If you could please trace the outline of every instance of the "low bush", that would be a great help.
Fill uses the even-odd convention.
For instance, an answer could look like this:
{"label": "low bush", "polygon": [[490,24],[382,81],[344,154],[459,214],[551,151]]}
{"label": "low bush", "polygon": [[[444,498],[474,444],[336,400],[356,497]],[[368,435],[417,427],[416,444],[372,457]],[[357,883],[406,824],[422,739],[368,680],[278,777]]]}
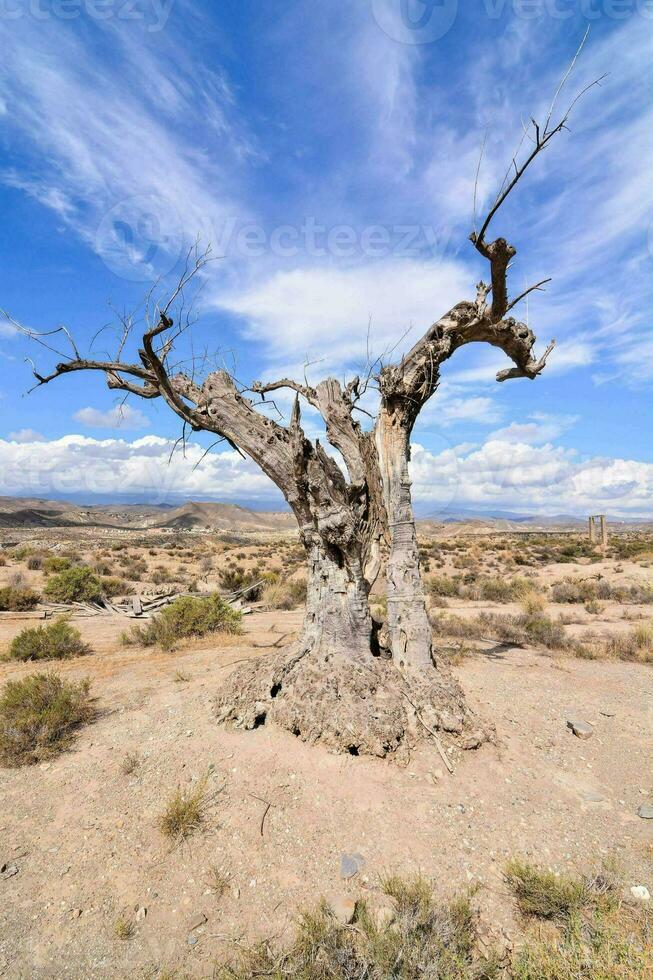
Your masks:
{"label": "low bush", "polygon": [[28,557],[26,564],[27,570],[36,571],[41,570],[44,564],[44,560],[42,556],[38,554],[35,554]]}
{"label": "low bush", "polygon": [[261,598],[266,607],[272,609],[289,610],[294,609],[306,601],[307,591],[307,584],[305,579],[286,581],[281,580],[269,582],[263,590]]}
{"label": "low bush", "polygon": [[33,764],[56,755],[68,746],[74,737],[75,729],[92,719],[95,712],[89,693],[89,682],[72,683],[64,680],[55,674],[36,674],[20,680],[7,682],[0,696],[0,764],[11,767]]}
{"label": "low bush", "polygon": [[439,614],[430,618],[434,635],[453,637],[464,639],[487,639],[518,646],[530,643],[557,650],[566,650],[570,644],[562,623],[553,620],[542,613],[537,612],[532,614],[525,613],[517,615],[483,613],[469,619],[455,616]]}
{"label": "low bush", "polygon": [[129,635],[123,639],[128,644],[139,644],[145,646],[158,646],[167,651],[173,650],[180,640],[195,637],[201,637],[214,632],[236,633],[240,631],[241,614],[228,605],[218,594],[208,597],[181,596],[161,611],[143,627],[135,626]]}
{"label": "low bush", "polygon": [[24,661],[32,661],[54,659],[68,659],[84,655],[90,652],[90,647],[84,643],[78,630],[73,627],[65,620],[60,620],[47,625],[24,630],[15,637],[9,648],[8,655],[9,659]]}
{"label": "low bush", "polygon": [[45,559],[43,563],[43,570],[47,575],[60,573],[72,567],[72,562],[68,557],[52,556]]}
{"label": "low bush", "polygon": [[428,588],[432,596],[448,598],[456,597],[471,600],[504,603],[512,602],[525,597],[533,590],[533,585],[528,579],[521,577],[516,577],[509,579],[499,576],[478,576],[471,573],[451,577],[444,575],[430,577],[427,581]]}
{"label": "low bush", "polygon": [[220,980],[250,980],[254,977],[297,978],[304,980],[347,980],[396,978],[402,980],[429,978],[444,980],[487,980],[500,975],[497,959],[483,956],[476,947],[476,922],[469,895],[464,895],[447,903],[438,903],[428,882],[422,878],[407,880],[392,876],[384,885],[391,921],[379,922],[363,900],[357,902],[353,916],[353,925],[343,925],[337,919],[326,902],[322,902],[315,911],[303,912],[293,943],[280,953],[265,942],[250,948],[242,947],[236,963],[218,966],[216,977]]}
{"label": "low bush", "polygon": [[100,581],[102,595],[107,598],[112,598],[116,596],[128,596],[133,594],[133,588],[125,579],[114,577],[102,577]]}
{"label": "low bush", "polygon": [[9,586],[0,588],[0,611],[26,611],[34,608],[39,601],[39,595],[35,592],[25,587]]}
{"label": "low bush", "polygon": [[258,576],[245,570],[240,566],[230,566],[220,572],[219,577],[220,584],[224,591],[228,593],[233,593],[248,589],[247,598],[250,601],[255,601],[259,599],[263,589],[263,584],[251,589],[258,582]]}
{"label": "low bush", "polygon": [[74,566],[64,570],[50,578],[45,585],[44,593],[54,601],[65,603],[78,602],[98,602],[104,594],[101,582],[91,569],[87,567]]}

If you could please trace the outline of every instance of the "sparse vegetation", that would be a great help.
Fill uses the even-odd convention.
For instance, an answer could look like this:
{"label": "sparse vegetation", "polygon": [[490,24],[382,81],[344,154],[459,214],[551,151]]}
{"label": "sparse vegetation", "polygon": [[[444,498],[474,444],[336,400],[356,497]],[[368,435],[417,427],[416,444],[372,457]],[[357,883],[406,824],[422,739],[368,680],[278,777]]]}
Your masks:
{"label": "sparse vegetation", "polygon": [[231,880],[231,873],[224,868],[217,865],[211,865],[208,870],[207,881],[208,886],[215,897],[219,899],[225,895],[229,887]]}
{"label": "sparse vegetation", "polygon": [[240,629],[241,615],[223,600],[218,594],[208,597],[181,596],[161,611],[143,627],[137,626],[123,639],[126,644],[139,644],[145,646],[159,646],[162,650],[171,651],[182,640],[194,637],[202,637],[215,632],[237,633]]}
{"label": "sparse vegetation", "polygon": [[591,980],[640,980],[649,975],[653,956],[653,917],[648,909],[638,909],[622,904],[619,898],[617,877],[609,870],[584,879],[540,870],[518,860],[511,862],[507,870],[508,881],[515,894],[519,908],[525,919],[526,935],[512,959],[508,976],[517,980],[575,980],[582,977]]}
{"label": "sparse vegetation", "polygon": [[37,593],[28,588],[14,585],[10,585],[0,588],[0,611],[27,611],[34,608],[38,603],[40,598]]}
{"label": "sparse vegetation", "polygon": [[177,789],[169,801],[159,821],[159,828],[164,836],[175,842],[179,842],[185,839],[200,828],[204,822],[209,800],[207,789],[208,777],[204,777],[194,787],[187,790]]}
{"label": "sparse vegetation", "polygon": [[44,589],[45,595],[51,600],[63,603],[82,602],[98,602],[104,594],[100,580],[89,567],[75,566],[66,569],[48,579]]}
{"label": "sparse vegetation", "polygon": [[56,556],[49,556],[43,562],[43,569],[46,575],[54,574],[58,574],[72,567],[72,563],[69,558]]}
{"label": "sparse vegetation", "polygon": [[92,719],[95,712],[89,693],[89,681],[75,683],[66,681],[53,673],[40,673],[15,681],[8,681],[0,696],[0,763],[5,766],[12,767],[36,763],[56,755],[71,743],[76,728]]}
{"label": "sparse vegetation", "polygon": [[266,607],[272,609],[290,610],[296,608],[306,601],[307,584],[305,579],[298,579],[287,581],[279,580],[268,583],[263,590],[261,598]]}
{"label": "sparse vegetation", "polygon": [[362,978],[417,980],[427,977],[449,980],[488,980],[499,975],[499,961],[481,955],[476,948],[475,919],[469,896],[464,896],[447,904],[436,902],[430,885],[423,877],[407,880],[394,877],[386,880],[384,888],[395,909],[392,923],[378,925],[366,904],[361,901],[356,906],[353,928],[339,923],[324,901],[315,911],[302,914],[294,941],[289,948],[279,952],[266,943],[242,951],[236,963],[219,967],[216,974],[217,980],[250,980],[255,977],[298,978],[305,980],[358,980]]}
{"label": "sparse vegetation", "polygon": [[120,770],[123,775],[132,775],[139,769],[142,763],[142,760],[139,754],[135,752],[128,752],[123,757],[120,763]]}
{"label": "sparse vegetation", "polygon": [[21,661],[32,661],[56,659],[68,659],[81,656],[90,653],[90,648],[82,639],[81,634],[63,618],[45,626],[40,626],[24,630],[16,636],[9,647],[8,658]]}
{"label": "sparse vegetation", "polygon": [[124,915],[120,915],[114,922],[114,934],[116,938],[122,941],[126,941],[134,937],[136,931],[135,926],[132,920]]}

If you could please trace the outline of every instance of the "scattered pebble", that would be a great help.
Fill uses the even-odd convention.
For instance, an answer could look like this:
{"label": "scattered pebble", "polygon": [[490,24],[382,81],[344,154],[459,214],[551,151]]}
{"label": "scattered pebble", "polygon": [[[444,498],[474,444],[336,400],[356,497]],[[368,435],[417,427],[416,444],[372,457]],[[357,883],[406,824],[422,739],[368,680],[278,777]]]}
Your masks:
{"label": "scattered pebble", "polygon": [[363,856],[358,853],[351,854],[353,855],[342,854],[341,859],[341,877],[344,879],[348,879],[356,876],[365,864],[365,860]]}
{"label": "scattered pebble", "polygon": [[188,928],[190,932],[202,927],[208,920],[206,915],[202,913],[198,913],[191,918]]}
{"label": "scattered pebble", "polygon": [[653,819],[653,805],[649,804],[644,804],[639,807],[637,812],[639,817],[645,819]]}
{"label": "scattered pebble", "polygon": [[640,885],[638,886],[632,886],[630,889],[631,894],[636,900],[641,901],[650,901],[650,894],[648,890],[645,886]]}
{"label": "scattered pebble", "polygon": [[581,739],[589,739],[593,734],[594,728],[588,723],[579,719],[567,719],[567,726],[573,733],[577,737]]}

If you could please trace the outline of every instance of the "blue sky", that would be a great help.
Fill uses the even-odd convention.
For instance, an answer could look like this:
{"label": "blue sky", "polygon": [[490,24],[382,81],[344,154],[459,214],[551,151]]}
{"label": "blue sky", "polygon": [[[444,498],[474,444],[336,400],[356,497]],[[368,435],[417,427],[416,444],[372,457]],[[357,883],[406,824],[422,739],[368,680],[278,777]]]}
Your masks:
{"label": "blue sky", "polygon": [[[310,380],[363,367],[369,326],[373,354],[411,343],[454,302],[474,296],[474,284],[488,272],[470,244],[475,175],[483,139],[486,146],[478,185],[479,211],[491,201],[530,116],[545,118],[553,93],[588,26],[591,34],[559,101],[561,110],[591,79],[610,73],[575,109],[569,127],[531,170],[491,227],[519,249],[511,277],[512,294],[549,275],[553,282],[519,309],[544,346],[554,336],[559,345],[540,379],[496,385],[501,353],[475,345],[446,364],[441,387],[414,431],[415,498],[422,514],[453,508],[653,516],[651,273],[653,269],[653,116],[649,68],[653,51],[653,0],[334,0],[327,3],[173,0],[5,0],[0,5],[0,206],[0,305],[28,327],[44,330],[65,322],[83,348],[103,326],[96,350],[114,345],[116,312],[137,308],[153,278],[172,283],[188,245],[198,237],[219,255],[202,284],[194,342],[217,353],[244,382],[307,370]],[[48,367],[48,352],[34,351],[7,325],[0,325],[0,494],[171,501],[185,496],[277,506],[277,492],[253,466],[221,448],[200,463],[206,439],[167,462],[180,426],[162,405],[132,401],[123,409],[99,376],[65,378],[30,395],[29,354]],[[307,410],[306,429],[318,435],[318,419]]]}

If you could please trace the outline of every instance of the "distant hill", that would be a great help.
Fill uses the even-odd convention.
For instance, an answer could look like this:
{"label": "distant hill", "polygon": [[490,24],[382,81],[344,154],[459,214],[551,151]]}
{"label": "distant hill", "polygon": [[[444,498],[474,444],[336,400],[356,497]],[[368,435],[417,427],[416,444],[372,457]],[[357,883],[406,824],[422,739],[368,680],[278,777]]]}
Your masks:
{"label": "distant hill", "polygon": [[[296,530],[296,520],[290,511],[258,511],[235,504],[206,502],[189,502],[178,505],[124,504],[81,505],[77,503],[29,498],[0,497],[0,528],[101,527],[105,528],[190,530],[205,529],[255,531],[279,531]],[[452,533],[469,530],[481,533],[486,531],[550,530],[554,529],[581,530],[586,529],[586,519],[564,514],[551,516],[523,515],[498,510],[490,513],[462,509],[430,515],[418,515],[417,521],[422,533],[441,533],[450,527]],[[644,519],[612,520],[608,518],[610,526],[650,526],[651,522]]]}
{"label": "distant hill", "polygon": [[35,527],[33,528],[91,526],[139,529],[149,528],[187,530],[207,528],[222,530],[270,530],[283,531],[297,527],[292,513],[256,511],[232,504],[201,502],[189,502],[176,507],[140,504],[128,505],[118,504],[83,506],[63,501],[0,497],[0,528]]}

